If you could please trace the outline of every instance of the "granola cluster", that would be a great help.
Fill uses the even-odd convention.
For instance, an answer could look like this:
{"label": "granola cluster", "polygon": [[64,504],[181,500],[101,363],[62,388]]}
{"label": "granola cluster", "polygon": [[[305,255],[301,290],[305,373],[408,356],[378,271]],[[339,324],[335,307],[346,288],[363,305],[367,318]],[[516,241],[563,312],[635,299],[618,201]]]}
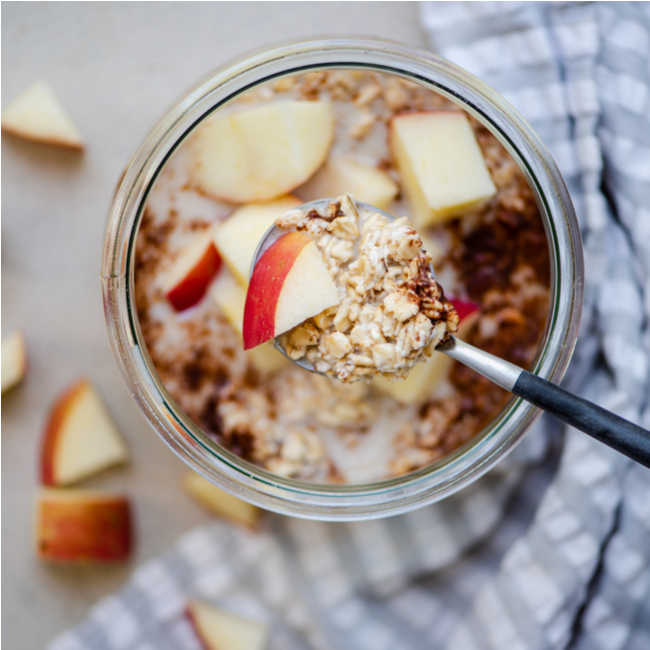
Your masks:
{"label": "granola cluster", "polygon": [[392,220],[380,213],[362,210],[361,216],[348,194],[329,204],[327,212],[292,210],[275,221],[280,228],[305,231],[314,238],[339,292],[341,303],[310,319],[281,337],[281,343],[290,358],[297,360],[305,358],[317,371],[345,382],[367,380],[378,374],[397,379],[405,378],[412,367],[432,354],[433,349],[458,329],[458,315],[431,273],[431,258],[423,247],[422,241],[406,217]]}

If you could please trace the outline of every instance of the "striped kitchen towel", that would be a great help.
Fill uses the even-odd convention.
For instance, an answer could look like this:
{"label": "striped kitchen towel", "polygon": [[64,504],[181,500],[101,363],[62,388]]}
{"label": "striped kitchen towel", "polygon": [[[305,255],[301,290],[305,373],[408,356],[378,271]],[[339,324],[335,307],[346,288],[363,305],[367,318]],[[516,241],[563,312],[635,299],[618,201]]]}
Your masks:
{"label": "striped kitchen towel", "polygon": [[[545,416],[507,459],[472,486],[438,504],[386,520],[333,524],[270,516],[262,534],[239,532],[218,521],[187,534],[167,554],[140,567],[123,590],[97,604],[81,624],[54,640],[49,650],[201,650],[182,611],[187,596],[199,597],[224,608],[271,624],[270,649],[308,648],[367,649],[529,650],[560,649],[644,650],[650,647],[650,471]],[[432,49],[492,85],[528,119],[551,151],[565,177],[578,212],[585,247],[586,301],[579,343],[567,377],[568,387],[622,415],[650,427],[650,7],[646,3],[422,3],[419,8]]]}

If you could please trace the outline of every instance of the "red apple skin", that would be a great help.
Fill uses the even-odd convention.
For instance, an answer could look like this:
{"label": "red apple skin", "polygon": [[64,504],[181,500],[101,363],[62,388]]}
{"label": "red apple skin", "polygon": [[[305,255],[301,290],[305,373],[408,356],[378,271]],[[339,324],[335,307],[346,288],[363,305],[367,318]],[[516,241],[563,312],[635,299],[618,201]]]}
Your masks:
{"label": "red apple skin", "polygon": [[167,292],[167,298],[177,312],[183,311],[197,304],[204,296],[210,283],[220,269],[222,261],[215,245],[211,241],[202,256],[183,279]]}
{"label": "red apple skin", "polygon": [[452,303],[458,314],[459,318],[459,323],[463,322],[465,318],[476,312],[480,311],[480,306],[475,303],[469,302],[454,298],[449,298],[450,302]]}
{"label": "red apple skin", "polygon": [[39,558],[51,561],[64,562],[115,562],[127,560],[132,551],[132,540],[131,511],[129,502],[125,497],[117,496],[109,497],[85,496],[73,500],[69,498],[60,500],[49,496],[42,498],[38,506],[37,529],[37,551]]}
{"label": "red apple skin", "polygon": [[88,380],[83,379],[68,388],[58,399],[55,403],[48,420],[41,449],[41,460],[40,464],[41,474],[41,481],[43,485],[52,486],[56,485],[56,480],[54,464],[54,460],[57,443],[57,439],[62,429],[62,424],[69,410],[76,400],[78,395],[87,388]]}
{"label": "red apple skin", "polygon": [[305,234],[294,232],[289,232],[278,239],[264,252],[257,262],[253,270],[246,298],[243,321],[243,344],[244,350],[248,350],[274,338],[275,334],[275,320],[277,303],[284,284],[285,279],[303,248],[313,240]]}

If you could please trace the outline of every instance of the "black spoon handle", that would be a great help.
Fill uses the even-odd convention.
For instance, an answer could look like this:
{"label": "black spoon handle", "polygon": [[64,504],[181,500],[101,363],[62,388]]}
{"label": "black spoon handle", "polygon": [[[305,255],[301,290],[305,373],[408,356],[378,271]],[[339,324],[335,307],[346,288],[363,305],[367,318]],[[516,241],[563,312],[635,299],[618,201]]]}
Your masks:
{"label": "black spoon handle", "polygon": [[452,337],[450,341],[438,349],[496,383],[500,386],[574,427],[588,434],[646,467],[650,467],[650,432],[624,419],[601,407],[573,394],[554,384],[512,364]]}
{"label": "black spoon handle", "polygon": [[558,386],[523,369],[512,390],[515,394],[572,426],[588,434],[646,467],[650,467],[650,432],[628,421],[601,407],[571,393]]}

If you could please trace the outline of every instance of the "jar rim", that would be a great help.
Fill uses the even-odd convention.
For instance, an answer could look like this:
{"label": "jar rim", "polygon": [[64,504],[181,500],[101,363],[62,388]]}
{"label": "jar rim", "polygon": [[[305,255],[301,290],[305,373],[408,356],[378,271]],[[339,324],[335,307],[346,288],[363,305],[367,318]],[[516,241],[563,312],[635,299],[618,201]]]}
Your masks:
{"label": "jar rim", "polygon": [[579,228],[568,191],[556,164],[533,130],[516,111],[490,87],[457,66],[430,53],[400,44],[373,39],[327,38],[279,45],[238,59],[223,66],[199,83],[158,123],[130,161],[114,197],[105,240],[102,273],[102,287],[106,322],[114,355],[132,395],[154,429],[189,466],[220,487],[256,505],[288,515],[325,520],[353,520],[391,516],[440,500],[479,478],[517,444],[541,412],[517,397],[512,399],[492,422],[461,448],[430,465],[402,476],[366,484],[322,485],[281,477],[248,462],[212,442],[180,409],[159,380],[145,346],[137,317],[134,287],[135,242],[147,197],[165,164],[199,122],[243,92],[275,79],[316,70],[362,68],[395,75],[423,85],[452,100],[486,126],[510,153],[526,177],[540,209],[549,245],[551,269],[551,294],[546,332],[531,370],[551,381],[560,382],[575,347],[583,299],[584,268]]}

